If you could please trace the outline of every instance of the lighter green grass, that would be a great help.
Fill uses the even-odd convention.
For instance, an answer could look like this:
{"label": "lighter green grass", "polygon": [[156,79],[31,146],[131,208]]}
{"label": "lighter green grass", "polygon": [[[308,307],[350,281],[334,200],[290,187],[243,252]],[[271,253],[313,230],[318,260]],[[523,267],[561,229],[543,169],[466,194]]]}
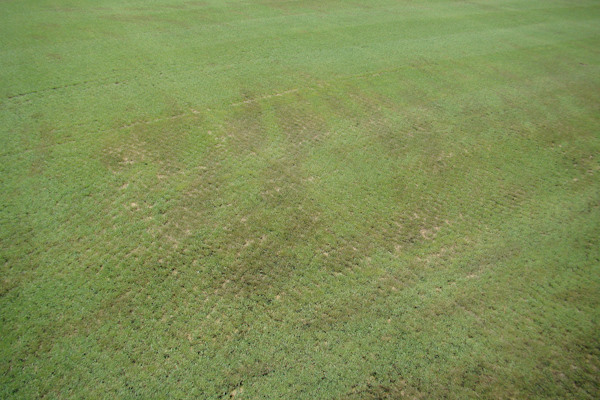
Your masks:
{"label": "lighter green grass", "polygon": [[333,0],[152,1],[132,0],[11,0],[0,2],[0,398],[296,398],[300,399],[379,398],[599,398],[600,394],[600,2],[592,0],[359,1]]}

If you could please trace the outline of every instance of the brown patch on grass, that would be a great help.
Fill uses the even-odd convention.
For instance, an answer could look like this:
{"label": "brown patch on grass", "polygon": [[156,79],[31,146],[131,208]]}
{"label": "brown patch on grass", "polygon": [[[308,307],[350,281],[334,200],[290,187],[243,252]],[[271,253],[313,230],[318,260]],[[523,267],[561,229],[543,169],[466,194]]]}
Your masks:
{"label": "brown patch on grass", "polygon": [[[290,147],[290,151],[299,152],[309,145],[319,141],[320,137],[325,134],[327,128],[325,120],[321,117],[317,110],[314,110],[311,104],[298,95],[294,97],[294,103],[284,103],[279,106],[277,115],[278,119],[278,125],[285,136]],[[295,157],[300,157],[302,154],[296,154]]]}
{"label": "brown patch on grass", "polygon": [[54,53],[49,53],[45,55],[48,59],[58,61],[62,59],[62,56],[60,54]]}
{"label": "brown patch on grass", "polygon": [[352,399],[423,399],[428,398],[427,394],[422,392],[413,386],[405,379],[401,377],[388,379],[384,382],[379,382],[375,376],[369,376],[363,383],[354,385],[352,389],[343,398]]}
{"label": "brown patch on grass", "polygon": [[291,89],[280,92],[254,97],[248,96],[250,95],[245,95],[246,99],[242,101],[233,103],[230,105],[234,107],[240,106],[245,104],[249,104],[261,101],[262,100],[270,99],[274,97],[280,97],[289,94],[298,92],[301,89],[294,88],[296,89]]}
{"label": "brown patch on grass", "polygon": [[234,110],[233,114],[229,120],[225,125],[223,139],[227,146],[230,150],[239,154],[255,153],[260,150],[263,143],[267,138],[265,129],[262,122],[263,112],[260,102],[251,102],[242,105]]}
{"label": "brown patch on grass", "polygon": [[30,166],[29,173],[31,175],[43,174],[46,169],[48,159],[51,155],[54,144],[53,138],[55,130],[50,126],[44,123],[42,123],[37,136],[37,140],[34,142],[28,139],[25,145],[33,149],[33,160]]}
{"label": "brown patch on grass", "polygon": [[147,14],[129,14],[119,13],[121,14],[104,15],[101,17],[108,19],[115,20],[121,22],[125,22],[146,23],[152,21],[156,21],[158,20],[155,16]]}
{"label": "brown patch on grass", "polygon": [[[181,121],[180,114],[158,119],[152,123],[146,123],[132,124],[126,128],[123,128],[123,132],[114,132],[112,136],[108,136],[107,142],[103,150],[101,159],[107,168],[117,173],[122,172],[126,169],[139,164],[145,165],[149,164],[158,167],[159,175],[168,176],[180,170],[182,166],[181,161],[182,155],[189,151],[190,121]],[[200,118],[189,114],[181,115],[186,116],[193,120]]]}
{"label": "brown patch on grass", "polygon": [[284,1],[276,0],[261,0],[261,4],[276,9],[280,10],[288,15],[293,15],[301,13],[305,13],[306,11],[317,12],[321,12],[326,10],[331,7],[331,2],[325,2],[318,0],[288,0]]}
{"label": "brown patch on grass", "polygon": [[[300,137],[318,134],[321,125],[311,121],[310,111],[295,111],[293,106],[285,111],[292,119],[281,118],[277,122],[282,140],[279,144],[287,157],[273,157],[268,151],[271,138],[267,137],[261,102],[251,102],[231,110],[231,115],[226,123],[214,132],[216,143],[203,162],[186,180],[181,193],[166,209],[162,225],[153,225],[150,232],[157,242],[177,242],[177,246],[168,251],[176,259],[187,260],[186,248],[194,248],[195,262],[205,256],[221,260],[221,274],[215,277],[215,290],[222,294],[258,294],[272,291],[306,261],[298,257],[297,250],[311,240],[320,223],[314,216],[319,214],[319,207],[305,196],[303,186],[309,183],[303,178],[301,166],[304,156],[299,143]],[[232,179],[230,172],[246,159],[251,164],[253,185],[258,188],[255,202],[247,205],[240,196],[247,195],[231,187]],[[312,128],[308,135],[306,125],[299,125],[304,116]]]}

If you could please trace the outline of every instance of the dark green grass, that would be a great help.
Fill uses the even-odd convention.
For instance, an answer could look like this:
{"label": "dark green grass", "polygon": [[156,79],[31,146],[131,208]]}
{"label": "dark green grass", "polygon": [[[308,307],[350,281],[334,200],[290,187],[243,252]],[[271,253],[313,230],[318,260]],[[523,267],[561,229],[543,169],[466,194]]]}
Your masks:
{"label": "dark green grass", "polygon": [[596,1],[315,1],[12,1],[0,3],[0,397],[5,398],[425,398],[599,398],[600,356],[600,4]]}

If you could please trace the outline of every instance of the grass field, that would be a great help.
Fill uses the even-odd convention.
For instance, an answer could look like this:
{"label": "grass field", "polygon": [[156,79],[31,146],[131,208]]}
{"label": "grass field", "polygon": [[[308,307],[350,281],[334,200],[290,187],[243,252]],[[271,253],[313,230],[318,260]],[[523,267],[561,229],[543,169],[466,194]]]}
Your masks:
{"label": "grass field", "polygon": [[156,398],[335,399],[600,398],[600,0],[238,0],[4,0],[0,10],[0,398]]}

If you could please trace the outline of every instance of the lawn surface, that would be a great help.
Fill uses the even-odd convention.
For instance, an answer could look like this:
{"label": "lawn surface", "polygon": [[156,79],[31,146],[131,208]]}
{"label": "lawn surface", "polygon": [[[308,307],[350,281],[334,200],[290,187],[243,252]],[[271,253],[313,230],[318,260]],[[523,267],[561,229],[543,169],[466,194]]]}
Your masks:
{"label": "lawn surface", "polygon": [[467,398],[600,398],[600,2],[596,0],[368,0],[205,0],[7,0],[0,2],[0,398],[267,398],[272,399]]}

